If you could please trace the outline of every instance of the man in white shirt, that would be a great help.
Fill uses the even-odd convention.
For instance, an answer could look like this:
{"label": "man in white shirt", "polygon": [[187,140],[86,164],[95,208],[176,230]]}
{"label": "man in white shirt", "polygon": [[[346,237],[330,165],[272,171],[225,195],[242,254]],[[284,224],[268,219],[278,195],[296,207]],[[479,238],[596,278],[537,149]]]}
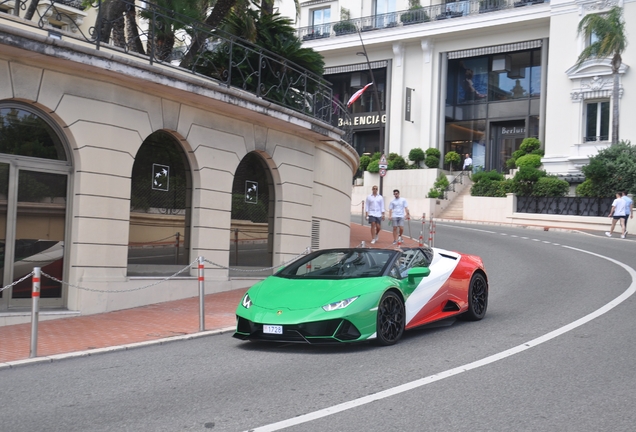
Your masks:
{"label": "man in white shirt", "polygon": [[463,169],[464,171],[468,170],[472,170],[473,161],[469,154],[465,154],[465,157],[463,165]]}
{"label": "man in white shirt", "polygon": [[394,198],[390,203],[389,208],[389,218],[392,222],[393,228],[393,239],[394,237],[393,245],[398,242],[402,243],[402,236],[404,228],[404,219],[409,220],[410,218],[407,201],[403,198],[400,197],[400,193],[398,189],[393,190]]}
{"label": "man in white shirt", "polygon": [[381,223],[384,219],[385,210],[383,197],[379,195],[377,186],[372,186],[372,194],[367,197],[365,201],[365,215],[371,226],[371,235],[372,237],[371,244],[375,244],[377,242],[379,233],[381,229]]}
{"label": "man in white shirt", "polygon": [[622,198],[625,202],[625,212],[624,221],[625,237],[628,233],[627,228],[628,219],[633,217],[633,201],[628,195],[627,191],[623,191],[622,196]]}
{"label": "man in white shirt", "polygon": [[617,221],[621,222],[620,223],[621,229],[621,238],[625,238],[625,221],[624,219],[626,202],[622,198],[622,192],[616,192],[616,199],[613,201],[611,210],[609,216],[612,220],[611,227],[609,232],[605,232],[606,236],[611,237]]}

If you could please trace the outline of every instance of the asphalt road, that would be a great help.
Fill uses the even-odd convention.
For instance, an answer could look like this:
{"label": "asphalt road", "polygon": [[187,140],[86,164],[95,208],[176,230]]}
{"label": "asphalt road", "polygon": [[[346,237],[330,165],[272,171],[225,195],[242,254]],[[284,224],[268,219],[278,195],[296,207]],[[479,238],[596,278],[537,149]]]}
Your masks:
{"label": "asphalt road", "polygon": [[437,247],[482,255],[488,272],[491,294],[487,316],[480,322],[447,321],[431,327],[410,331],[396,346],[380,348],[370,344],[336,347],[260,344],[237,341],[226,334],[127,351],[0,371],[0,429],[10,431],[175,431],[186,430],[247,431],[504,431],[633,431],[636,420],[636,373],[636,323],[634,287],[636,241],[569,233],[494,226],[438,223],[435,243]]}

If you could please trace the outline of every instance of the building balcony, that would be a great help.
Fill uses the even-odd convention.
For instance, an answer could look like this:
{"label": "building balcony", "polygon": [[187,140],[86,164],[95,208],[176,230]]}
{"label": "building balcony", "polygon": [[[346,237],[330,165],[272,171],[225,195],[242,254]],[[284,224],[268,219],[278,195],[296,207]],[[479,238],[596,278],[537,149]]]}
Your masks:
{"label": "building balcony", "polygon": [[462,18],[487,13],[522,7],[540,5],[547,0],[467,0],[451,2],[413,9],[369,16],[299,28],[296,33],[301,40],[308,41],[357,33],[358,29],[362,32],[420,24],[425,25],[437,21]]}

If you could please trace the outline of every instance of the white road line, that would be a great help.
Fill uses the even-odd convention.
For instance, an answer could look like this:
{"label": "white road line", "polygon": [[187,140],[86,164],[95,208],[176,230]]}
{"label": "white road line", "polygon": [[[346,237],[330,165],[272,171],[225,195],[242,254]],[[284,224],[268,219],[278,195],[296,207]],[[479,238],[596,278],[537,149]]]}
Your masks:
{"label": "white road line", "polygon": [[628,288],[620,295],[605,305],[593,312],[571,323],[539,337],[517,346],[474,362],[445,371],[376,393],[296,417],[249,430],[249,432],[272,432],[312,421],[383,399],[424,386],[437,381],[493,363],[537,346],[568,332],[601,316],[631,297],[636,291],[636,270],[614,259],[588,251],[563,245],[564,248],[598,257],[609,261],[625,269],[631,276],[632,282]]}

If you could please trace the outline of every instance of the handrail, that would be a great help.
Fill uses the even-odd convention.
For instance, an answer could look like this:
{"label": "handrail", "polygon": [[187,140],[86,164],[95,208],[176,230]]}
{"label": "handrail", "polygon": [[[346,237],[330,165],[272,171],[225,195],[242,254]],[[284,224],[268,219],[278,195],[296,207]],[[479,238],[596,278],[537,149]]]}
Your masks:
{"label": "handrail", "polygon": [[[345,107],[334,98],[331,83],[320,76],[264,48],[206,25],[187,16],[145,1],[141,7],[133,0],[120,0],[111,3],[109,8],[101,8],[102,0],[90,5],[98,10],[96,21],[86,35],[81,28],[85,14],[81,11],[79,0],[51,0],[36,7],[32,20],[41,28],[48,29],[66,40],[76,39],[93,44],[96,50],[111,49],[123,54],[134,53],[136,58],[146,58],[149,63],[185,71],[227,86],[241,89],[258,97],[301,113],[328,124],[343,131],[348,143],[352,136],[350,116]],[[10,13],[0,13],[0,19],[10,19],[17,22],[15,14],[24,17],[31,0],[0,0],[0,7]],[[70,31],[60,30],[50,24],[50,20],[63,23]],[[181,60],[186,52],[191,61],[186,67],[181,65]],[[73,8],[78,9],[78,14],[73,13]]]}
{"label": "handrail", "polygon": [[305,41],[356,33],[358,27],[362,32],[410,25],[488,13],[505,9],[536,5],[550,0],[466,0],[445,3],[418,8],[368,16],[299,28],[297,32],[299,38]]}

